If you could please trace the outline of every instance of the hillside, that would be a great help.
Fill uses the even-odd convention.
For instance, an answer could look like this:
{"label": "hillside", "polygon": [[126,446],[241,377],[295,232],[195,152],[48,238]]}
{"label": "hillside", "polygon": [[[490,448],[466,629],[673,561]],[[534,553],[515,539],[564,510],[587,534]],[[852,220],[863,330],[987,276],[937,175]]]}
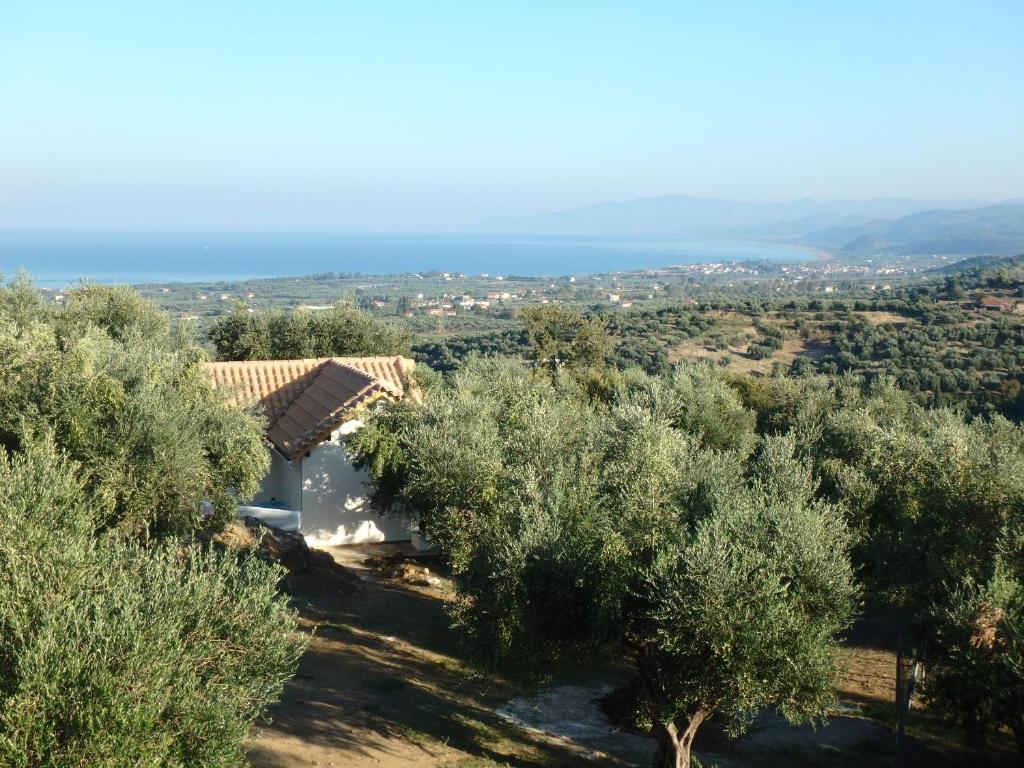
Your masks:
{"label": "hillside", "polygon": [[841,226],[822,229],[804,236],[802,241],[840,253],[852,255],[877,252],[905,254],[979,254],[1012,253],[1024,250],[1024,204],[1006,204],[966,210],[934,210],[916,213],[893,220],[880,219],[854,226]]}
{"label": "hillside", "polygon": [[761,203],[682,195],[668,195],[641,199],[603,203],[495,223],[494,227],[505,231],[538,233],[667,234],[694,236],[797,237],[825,227],[863,224],[878,219],[892,219],[923,211],[941,208],[954,210],[984,206],[987,202],[978,200],[927,201],[886,198],[863,201],[850,200],[820,201],[809,199],[777,203]]}

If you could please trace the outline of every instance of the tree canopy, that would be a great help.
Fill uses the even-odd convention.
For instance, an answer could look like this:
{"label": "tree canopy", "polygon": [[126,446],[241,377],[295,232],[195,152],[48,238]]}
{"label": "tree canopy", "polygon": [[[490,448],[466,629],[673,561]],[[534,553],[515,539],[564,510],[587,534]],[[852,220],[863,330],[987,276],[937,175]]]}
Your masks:
{"label": "tree canopy", "polygon": [[636,660],[651,721],[662,730],[665,760],[683,759],[697,727],[713,711],[740,730],[758,708],[770,704],[799,719],[821,713],[829,695],[834,637],[852,617],[858,594],[851,573],[860,574],[870,610],[894,611],[906,639],[931,670],[924,689],[933,705],[961,723],[974,740],[998,725],[1014,729],[1024,746],[1024,648],[1019,626],[1024,563],[1024,429],[999,416],[969,418],[951,409],[926,407],[888,378],[866,381],[853,376],[737,377],[709,364],[681,364],[666,376],[626,370],[603,399],[592,398],[577,371],[531,371],[510,361],[470,359],[417,407],[408,404],[376,413],[352,443],[373,472],[377,488],[420,514],[422,525],[451,561],[460,585],[455,620],[485,661],[535,673],[565,659],[622,647]]}
{"label": "tree canopy", "polygon": [[364,356],[405,354],[411,340],[404,326],[379,320],[347,303],[339,302],[328,309],[283,311],[277,310],[252,312],[243,304],[236,305],[230,313],[218,319],[209,334],[220,360],[298,359],[334,356]]}
{"label": "tree canopy", "polygon": [[[292,612],[275,587],[281,572],[254,558],[222,554],[196,542],[198,528],[215,528],[234,517],[238,503],[254,491],[268,464],[261,419],[232,406],[209,382],[201,367],[206,355],[182,334],[170,334],[167,318],[129,289],[86,285],[71,292],[64,308],[45,305],[26,278],[0,287],[0,597],[0,764],[22,768],[100,765],[118,768],[141,765],[238,767],[245,763],[245,742],[250,725],[277,698],[303,647]],[[202,514],[205,501],[212,502],[212,515]]]}
{"label": "tree canopy", "polygon": [[52,443],[44,441],[12,456],[0,450],[0,599],[0,764],[14,768],[82,766],[121,768],[152,766],[239,768],[246,764],[245,749],[249,726],[279,694],[284,681],[292,674],[305,642],[295,633],[295,618],[274,586],[280,573],[254,558],[242,561],[178,541],[144,544],[132,539],[94,533],[111,514],[102,495],[91,491],[81,467],[66,458]]}
{"label": "tree canopy", "polygon": [[92,286],[71,293],[67,308],[50,310],[27,299],[26,286],[18,283],[0,288],[0,447],[19,452],[38,438],[49,437],[79,465],[91,489],[102,499],[106,516],[99,524],[135,535],[189,532],[202,524],[201,502],[213,502],[212,526],[232,518],[238,502],[254,494],[269,462],[260,418],[231,406],[222,393],[214,391],[201,368],[205,353],[190,344],[177,345],[167,333],[167,319],[127,289]]}
{"label": "tree canopy", "polygon": [[538,364],[553,368],[563,365],[582,367],[603,366],[613,346],[607,334],[604,320],[597,317],[587,317],[575,310],[560,304],[532,306],[519,313],[524,321],[531,348],[531,356]]}
{"label": "tree canopy", "polygon": [[[744,410],[738,396],[706,366],[683,367],[668,381],[637,374],[628,376],[614,404],[594,404],[571,377],[540,376],[509,362],[476,360],[453,375],[449,385],[433,389],[422,410],[407,408],[377,415],[352,440],[383,485],[390,483],[408,506],[421,512],[423,526],[451,559],[461,591],[453,616],[481,657],[528,674],[541,674],[559,660],[624,646],[634,658],[645,685],[648,713],[661,734],[665,765],[687,765],[694,732],[709,714],[720,711],[740,730],[760,707],[773,704],[796,720],[823,714],[835,675],[834,638],[850,619],[856,593],[847,552],[850,540],[837,508],[814,499],[809,467],[796,456],[793,438],[771,438],[755,452],[754,415]],[[386,446],[388,461],[375,462]]]}

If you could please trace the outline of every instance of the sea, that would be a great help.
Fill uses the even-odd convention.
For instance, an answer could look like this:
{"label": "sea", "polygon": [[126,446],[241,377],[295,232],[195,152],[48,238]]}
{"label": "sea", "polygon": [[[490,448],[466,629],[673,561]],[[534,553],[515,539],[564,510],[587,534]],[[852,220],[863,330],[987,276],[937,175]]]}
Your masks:
{"label": "sea", "polygon": [[551,276],[624,271],[686,264],[764,260],[794,262],[814,259],[814,251],[785,244],[726,239],[707,240],[645,236],[513,235],[473,234],[393,234],[245,232],[19,232],[0,232],[0,274],[9,279],[24,268],[40,287],[58,289],[85,280],[102,283],[157,284],[176,282],[218,282],[327,273],[400,274],[435,271],[479,275]]}

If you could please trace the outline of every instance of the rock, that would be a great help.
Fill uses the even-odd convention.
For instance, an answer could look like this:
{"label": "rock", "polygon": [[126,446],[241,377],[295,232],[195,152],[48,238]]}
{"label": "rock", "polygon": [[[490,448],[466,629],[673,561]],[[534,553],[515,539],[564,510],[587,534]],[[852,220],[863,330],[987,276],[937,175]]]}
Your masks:
{"label": "rock", "polygon": [[416,586],[439,586],[442,580],[432,575],[429,568],[418,563],[399,552],[385,556],[368,558],[363,562],[367,567],[377,571],[386,578],[399,581]]}
{"label": "rock", "polygon": [[212,543],[216,546],[225,550],[238,553],[250,553],[257,549],[259,542],[256,532],[237,521],[232,521],[221,531],[212,535],[204,532],[199,534],[198,538],[205,543]]}
{"label": "rock", "polygon": [[301,533],[293,531],[285,531],[271,526],[256,517],[248,516],[241,521],[244,526],[254,532],[259,541],[257,554],[272,562],[279,563],[290,572],[303,572],[310,567],[310,549]]}
{"label": "rock", "polygon": [[279,564],[290,572],[301,572],[309,568],[310,550],[301,534],[277,529],[254,517],[246,517],[231,522],[221,531],[212,535],[200,534],[199,538],[225,550],[242,554],[252,553],[270,563]]}
{"label": "rock", "polygon": [[301,533],[278,529],[255,517],[248,516],[231,522],[221,531],[215,534],[200,534],[198,538],[219,548],[242,555],[254,555],[269,563],[281,565],[287,572],[279,584],[283,590],[290,593],[326,594],[338,591],[349,591],[359,583],[359,577],[338,564],[328,552],[310,548]]}
{"label": "rock", "polygon": [[364,560],[363,564],[369,568],[386,573],[393,571],[406,561],[406,556],[400,552],[394,552],[394,553],[377,557],[371,557]]}

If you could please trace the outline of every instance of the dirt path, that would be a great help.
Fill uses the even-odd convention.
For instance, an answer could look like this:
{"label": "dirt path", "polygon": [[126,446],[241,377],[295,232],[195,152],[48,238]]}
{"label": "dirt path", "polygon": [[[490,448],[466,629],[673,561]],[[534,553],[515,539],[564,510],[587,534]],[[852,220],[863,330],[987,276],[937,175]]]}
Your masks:
{"label": "dirt path", "polygon": [[384,580],[363,568],[362,561],[375,551],[371,547],[332,549],[335,559],[362,575],[363,582],[355,593],[300,597],[304,631],[316,632],[295,678],[286,687],[281,703],[272,710],[272,724],[256,729],[250,757],[255,768],[296,768],[300,766],[390,767],[413,766],[467,768],[590,765],[635,765],[569,742],[559,742],[514,725],[494,711],[521,692],[504,681],[474,679],[459,658],[444,612],[445,588],[417,587]]}
{"label": "dirt path", "polygon": [[[443,607],[451,596],[446,586],[415,586],[383,578],[363,567],[363,560],[394,548],[348,547],[331,550],[336,560],[362,577],[360,583],[298,593],[303,630],[314,635],[295,678],[286,687],[281,701],[271,712],[273,723],[254,729],[250,758],[253,768],[294,768],[316,766],[395,768],[528,768],[580,766],[649,766],[654,747],[650,739],[613,731],[591,702],[617,676],[606,668],[561,681],[535,697],[506,680],[474,677],[460,656]],[[982,760],[931,734],[902,759],[892,751],[888,726],[875,720],[848,716],[834,717],[825,729],[794,728],[767,714],[739,742],[729,742],[706,726],[698,743],[706,762],[725,768],[855,768],[1014,764],[1012,752],[993,762],[991,752]],[[840,693],[846,701],[890,709],[892,653],[873,647],[849,647],[846,652],[849,676]]]}

